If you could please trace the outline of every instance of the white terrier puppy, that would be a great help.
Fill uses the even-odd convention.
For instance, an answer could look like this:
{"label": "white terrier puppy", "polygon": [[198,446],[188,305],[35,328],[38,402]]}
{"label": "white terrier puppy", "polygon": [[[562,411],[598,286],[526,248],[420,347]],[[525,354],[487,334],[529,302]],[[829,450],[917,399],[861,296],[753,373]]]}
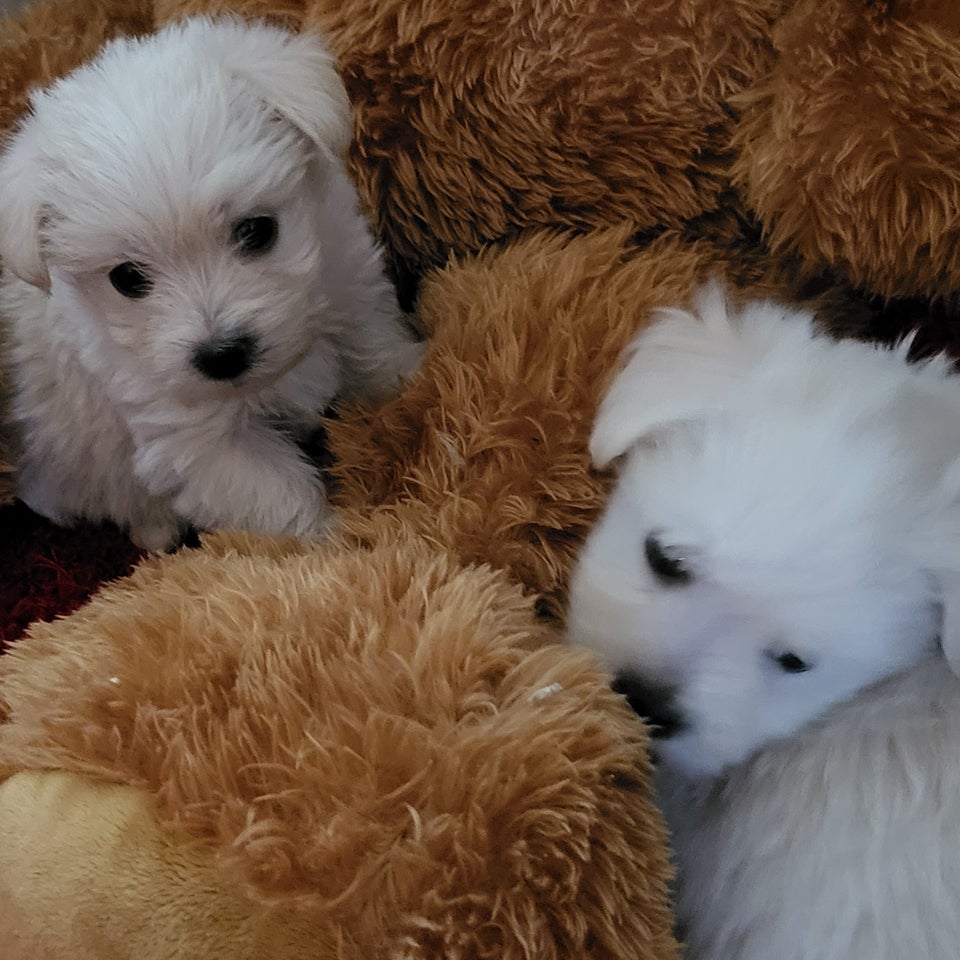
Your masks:
{"label": "white terrier puppy", "polygon": [[615,684],[653,727],[660,796],[673,835],[678,867],[677,912],[690,957],[704,960],[884,960],[955,957],[960,942],[960,752],[960,687],[947,665],[960,663],[960,382],[945,359],[910,365],[905,350],[831,340],[818,333],[811,315],[769,302],[753,302],[735,314],[716,285],[700,293],[692,312],[666,309],[638,339],[600,408],[592,439],[592,455],[601,467],[622,456],[617,485],[579,560],[571,585],[569,636],[601,652],[616,677]]}
{"label": "white terrier puppy", "polygon": [[11,328],[16,423],[21,430],[20,497],[38,512],[60,523],[79,517],[114,520],[147,550],[173,545],[186,527],[229,526],[274,533],[321,535],[330,521],[320,479],[295,442],[334,396],[385,397],[415,371],[424,350],[405,324],[343,163],[351,131],[348,97],[321,39],[242,22],[194,19],[140,40],[122,39],[108,44],[96,59],[32,97],[32,109],[0,157],[0,252],[4,265],[0,306]]}

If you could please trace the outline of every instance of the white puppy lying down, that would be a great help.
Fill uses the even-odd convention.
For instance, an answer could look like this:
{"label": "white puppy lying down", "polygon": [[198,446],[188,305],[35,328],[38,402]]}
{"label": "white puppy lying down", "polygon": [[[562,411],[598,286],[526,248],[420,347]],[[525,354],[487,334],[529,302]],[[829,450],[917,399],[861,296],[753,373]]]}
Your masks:
{"label": "white puppy lying down", "polygon": [[0,306],[12,331],[15,415],[23,436],[19,494],[35,510],[59,522],[78,517],[115,520],[146,548],[159,550],[175,542],[185,526],[234,526],[275,533],[322,534],[329,519],[320,479],[295,442],[335,395],[387,396],[416,369],[423,350],[405,324],[343,162],[352,127],[345,89],[321,40],[264,26],[196,18],[142,40],[123,39],[108,44],[95,61],[33,96],[32,109],[0,158],[0,251],[5,265]]}
{"label": "white puppy lying down", "polygon": [[689,960],[946,960],[960,955],[960,685],[951,670],[960,660],[960,384],[943,358],[910,366],[904,346],[893,350],[819,336],[810,316],[771,302],[753,302],[735,315],[716,285],[701,293],[692,312],[668,310],[639,338],[599,411],[591,451],[600,466],[622,456],[619,478],[604,515],[587,541],[571,584],[570,637],[602,652],[633,707],[654,725],[660,795],[672,833],[678,869],[677,913]]}

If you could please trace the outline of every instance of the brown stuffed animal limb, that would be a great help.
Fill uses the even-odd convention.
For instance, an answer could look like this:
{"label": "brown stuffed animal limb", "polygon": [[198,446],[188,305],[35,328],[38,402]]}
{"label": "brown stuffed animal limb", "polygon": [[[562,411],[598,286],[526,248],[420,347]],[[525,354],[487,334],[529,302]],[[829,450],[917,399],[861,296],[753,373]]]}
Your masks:
{"label": "brown stuffed animal limb", "polygon": [[201,549],[148,561],[65,621],[37,626],[0,663],[0,839],[0,929],[6,937],[4,958],[171,958],[251,957],[268,945],[272,958],[570,958],[668,960],[676,956],[666,901],[667,866],[663,825],[649,802],[644,735],[591,656],[556,643],[518,587],[490,568],[463,568],[449,552],[411,536],[366,549],[220,535]]}
{"label": "brown stuffed animal limb", "polygon": [[779,56],[768,73],[738,101],[744,111],[735,139],[734,178],[766,228],[771,246],[781,255],[799,255],[809,269],[822,270],[825,264],[857,285],[885,297],[943,297],[960,293],[960,108],[960,5],[944,0],[803,0],[776,26],[773,36]]}

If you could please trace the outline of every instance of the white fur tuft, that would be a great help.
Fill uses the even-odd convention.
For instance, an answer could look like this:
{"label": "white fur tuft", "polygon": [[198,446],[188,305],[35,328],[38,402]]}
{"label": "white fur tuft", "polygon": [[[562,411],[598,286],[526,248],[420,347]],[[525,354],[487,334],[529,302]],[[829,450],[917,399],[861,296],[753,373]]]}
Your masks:
{"label": "white fur tuft", "polygon": [[28,122],[10,142],[0,160],[0,255],[4,268],[34,286],[46,289],[49,282],[48,273],[42,256],[40,235],[42,204],[36,181],[36,168],[42,153],[42,132]]}
{"label": "white fur tuft", "polygon": [[272,109],[296,127],[320,149],[332,158],[343,159],[351,141],[351,114],[347,95],[330,51],[317,35],[309,32],[294,34],[262,26],[253,31],[239,21],[234,23],[194,20],[179,28],[194,43],[198,43],[207,54],[221,57],[226,68],[248,84]]}
{"label": "white fur tuft", "polygon": [[670,766],[659,766],[654,777],[659,800],[668,820],[678,872],[674,910],[683,933],[685,960],[905,960],[954,960],[960,940],[960,860],[956,826],[960,818],[960,769],[956,746],[960,738],[960,684],[937,657],[930,657],[833,710],[789,741],[778,741],[727,773],[722,781],[691,781]]}
{"label": "white fur tuft", "polygon": [[791,351],[791,345],[809,339],[810,331],[805,314],[769,300],[750,304],[743,315],[732,314],[722,285],[715,280],[696,291],[691,311],[669,307],[654,312],[651,324],[625,352],[625,368],[615,380],[600,407],[591,440],[591,453],[598,467],[604,467],[650,433],[674,423],[695,420],[724,402],[739,382],[764,356]]}

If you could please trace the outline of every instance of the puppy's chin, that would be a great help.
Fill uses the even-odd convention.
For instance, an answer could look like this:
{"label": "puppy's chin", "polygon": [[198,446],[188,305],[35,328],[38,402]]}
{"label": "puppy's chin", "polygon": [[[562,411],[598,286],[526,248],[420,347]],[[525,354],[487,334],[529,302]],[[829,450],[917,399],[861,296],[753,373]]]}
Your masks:
{"label": "puppy's chin", "polygon": [[198,406],[239,399],[252,399],[272,388],[302,359],[302,355],[286,364],[256,367],[237,377],[227,380],[217,380],[208,378],[198,373],[189,370],[181,382],[171,384],[171,394],[177,401],[186,406]]}
{"label": "puppy's chin", "polygon": [[702,738],[698,736],[696,730],[667,739],[653,741],[658,765],[669,769],[674,776],[693,782],[714,780],[748,759],[758,747],[746,746],[740,751],[731,751],[724,755],[718,753],[704,743]]}
{"label": "puppy's chin", "polygon": [[279,375],[266,376],[250,373],[228,381],[217,381],[208,379],[198,374],[189,374],[181,384],[171,385],[170,394],[172,399],[187,407],[203,406],[232,400],[253,398],[272,387],[279,378]]}

